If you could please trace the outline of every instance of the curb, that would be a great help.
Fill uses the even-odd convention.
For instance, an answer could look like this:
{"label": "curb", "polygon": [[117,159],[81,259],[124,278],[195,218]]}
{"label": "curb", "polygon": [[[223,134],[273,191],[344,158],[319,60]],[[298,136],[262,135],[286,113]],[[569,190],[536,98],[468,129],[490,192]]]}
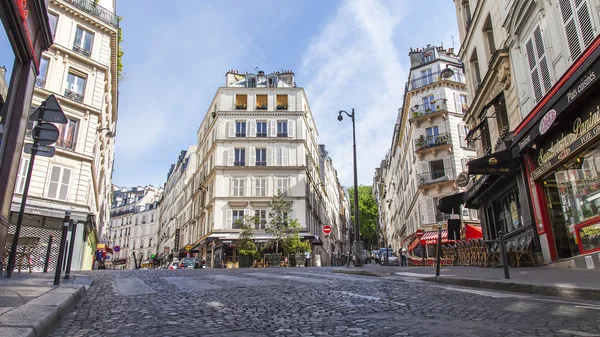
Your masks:
{"label": "curb", "polygon": [[361,269],[333,269],[332,273],[338,273],[354,275],[370,276],[375,277],[383,277],[388,276],[382,273],[374,272]]}
{"label": "curb", "polygon": [[600,301],[600,289],[564,286],[552,285],[543,285],[499,280],[477,279],[472,278],[438,277],[432,276],[421,279],[429,282],[442,283],[466,287],[487,289],[500,291],[529,294],[535,295],[548,296],[572,299],[576,299]]}
{"label": "curb", "polygon": [[76,304],[83,296],[86,291],[85,285],[64,285],[48,292],[39,297],[9,311],[0,316],[0,337],[11,336],[45,337],[50,335],[60,320],[64,318],[73,309]]}

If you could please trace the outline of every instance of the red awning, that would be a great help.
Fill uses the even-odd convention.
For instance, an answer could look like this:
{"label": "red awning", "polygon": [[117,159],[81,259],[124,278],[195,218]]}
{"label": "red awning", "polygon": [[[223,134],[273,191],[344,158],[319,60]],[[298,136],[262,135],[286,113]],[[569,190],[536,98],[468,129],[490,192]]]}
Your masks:
{"label": "red awning", "polygon": [[417,238],[415,238],[409,246],[408,249],[408,251],[412,251],[420,244],[420,240]]}
{"label": "red awning", "polygon": [[[429,232],[425,232],[421,240],[425,245],[432,244],[437,244],[438,232],[439,231],[427,231]],[[450,242],[447,240],[448,236],[447,230],[442,230],[442,244]]]}
{"label": "red awning", "polygon": [[465,224],[465,237],[467,240],[472,239],[478,239],[483,237],[482,234],[482,230],[480,226],[478,226],[470,224]]}

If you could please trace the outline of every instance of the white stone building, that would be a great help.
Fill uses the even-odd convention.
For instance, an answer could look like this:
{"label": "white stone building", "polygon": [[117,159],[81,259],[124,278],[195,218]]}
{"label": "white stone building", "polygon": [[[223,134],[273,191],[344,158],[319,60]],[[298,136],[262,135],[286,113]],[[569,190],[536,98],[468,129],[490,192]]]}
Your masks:
{"label": "white stone building", "polygon": [[[137,265],[141,267],[147,267],[151,261],[151,255],[156,253],[157,247],[158,216],[157,211],[158,201],[162,194],[162,189],[151,186],[129,188],[113,186],[113,199],[110,224],[106,231],[106,236],[102,238],[111,248],[119,247],[121,251],[113,253],[109,262],[110,267],[132,269]],[[134,253],[136,261],[134,263]]]}
{"label": "white stone building", "polygon": [[[114,141],[118,112],[118,34],[119,20],[115,13],[116,0],[82,1],[52,0],[48,2],[48,12],[54,44],[42,54],[40,61],[40,73],[36,80],[32,103],[32,110],[50,95],[56,96],[68,120],[68,124],[57,125],[61,135],[54,145],[56,152],[53,158],[36,156],[25,214],[24,228],[20,235],[40,236],[42,247],[51,233],[59,237],[65,210],[71,210],[71,218],[79,223],[72,270],[90,269],[98,238],[109,221],[112,189],[111,182],[114,153]],[[17,177],[12,206],[11,224],[15,224],[20,204],[30,158],[29,154],[23,153]],[[43,266],[44,249],[38,249],[33,259],[37,267]],[[53,260],[58,255],[58,246],[55,240],[53,247]],[[30,129],[24,141],[32,142]],[[31,121],[27,128],[34,127]]]}
{"label": "white stone building", "polygon": [[[396,251],[402,247],[413,251],[417,245],[410,245],[418,229],[432,231],[440,225],[444,225],[449,216],[437,211],[439,198],[458,192],[455,181],[458,174],[466,170],[466,161],[476,157],[475,149],[467,144],[465,138],[468,130],[462,120],[468,102],[464,75],[460,69],[460,61],[453,51],[430,45],[422,49],[410,50],[411,69],[405,91],[403,106],[399,111],[392,143],[392,147],[384,161],[386,167],[380,168],[379,189],[381,204],[384,240]],[[463,223],[478,224],[478,217],[476,211],[463,210]],[[454,75],[449,78],[442,78],[441,71],[447,68],[454,69]]]}

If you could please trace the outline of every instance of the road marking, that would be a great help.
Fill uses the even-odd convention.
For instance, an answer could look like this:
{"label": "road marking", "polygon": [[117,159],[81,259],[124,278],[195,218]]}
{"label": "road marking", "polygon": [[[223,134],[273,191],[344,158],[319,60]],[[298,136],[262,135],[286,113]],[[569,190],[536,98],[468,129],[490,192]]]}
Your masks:
{"label": "road marking", "polygon": [[352,297],[360,298],[369,300],[378,301],[383,301],[391,303],[400,306],[406,306],[406,304],[398,302],[390,301],[386,300],[376,297],[367,295],[363,295],[349,292],[345,291],[334,291],[332,292],[337,293],[345,295]]}
{"label": "road marking", "polygon": [[510,297],[519,298],[532,298],[528,295],[522,295],[511,293],[500,292],[483,290],[477,289],[464,288],[460,288],[441,286],[436,286],[436,287],[444,289],[456,291],[469,293],[496,298],[512,298]]}
{"label": "road marking", "polygon": [[120,295],[127,296],[135,296],[137,295],[152,294],[156,292],[145,283],[145,282],[138,278],[122,278],[114,280],[116,288]]}
{"label": "road marking", "polygon": [[224,304],[220,302],[212,301],[214,302],[206,302],[206,303],[208,306],[217,308],[220,307],[224,307]]}
{"label": "road marking", "polygon": [[577,305],[574,307],[578,308],[589,309],[600,310],[600,307],[592,306],[586,306],[588,305],[582,306]]}
{"label": "road marking", "polygon": [[558,333],[567,334],[578,336],[590,337],[593,336],[600,336],[599,334],[594,334],[578,331],[561,329],[561,330],[558,331]]}

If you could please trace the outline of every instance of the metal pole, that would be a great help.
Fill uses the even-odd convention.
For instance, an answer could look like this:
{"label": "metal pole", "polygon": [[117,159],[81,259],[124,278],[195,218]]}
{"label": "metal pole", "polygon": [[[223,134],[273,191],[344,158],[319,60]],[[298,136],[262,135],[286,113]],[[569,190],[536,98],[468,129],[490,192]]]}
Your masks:
{"label": "metal pole", "polygon": [[62,267],[62,262],[64,255],[65,248],[67,235],[68,226],[69,226],[71,210],[65,211],[65,216],[63,224],[59,254],[55,271],[54,285],[60,285],[60,278]]}
{"label": "metal pole", "polygon": [[69,279],[70,277],[71,266],[74,247],[75,243],[76,235],[76,230],[78,222],[76,221],[71,220],[71,225],[72,223],[71,230],[70,242],[67,259],[66,268],[64,279]]}
{"label": "metal pole", "polygon": [[422,266],[425,266],[425,246],[422,241],[420,242],[421,248],[422,262]]}
{"label": "metal pole", "polygon": [[137,269],[138,269],[137,261],[136,257],[135,252],[132,252],[134,261],[134,268]]}
{"label": "metal pole", "polygon": [[501,257],[504,270],[504,273],[505,279],[510,279],[509,271],[508,266],[507,252],[506,251],[504,235],[503,231],[499,231],[498,233],[500,238],[500,242],[501,248],[500,246],[501,253]]}
{"label": "metal pole", "polygon": [[441,250],[442,230],[441,226],[439,229],[438,227],[438,239],[437,244],[436,271],[436,276],[437,278],[440,274],[440,268]]}
{"label": "metal pole", "polygon": [[386,241],[386,250],[385,263],[383,263],[387,266],[389,266],[389,249]]}
{"label": "metal pole", "polygon": [[354,170],[354,210],[354,228],[355,232],[354,234],[355,260],[356,258],[355,266],[362,266],[362,255],[363,251],[362,247],[362,243],[360,240],[360,229],[359,218],[358,199],[359,195],[358,191],[357,174],[357,162],[356,147],[355,124],[355,113],[353,108],[351,118],[352,118],[353,134],[353,148]]}
{"label": "metal pole", "polygon": [[49,237],[48,241],[47,252],[44,267],[43,272],[47,274],[49,262],[51,254],[51,248],[53,239],[53,235],[51,234]]}

